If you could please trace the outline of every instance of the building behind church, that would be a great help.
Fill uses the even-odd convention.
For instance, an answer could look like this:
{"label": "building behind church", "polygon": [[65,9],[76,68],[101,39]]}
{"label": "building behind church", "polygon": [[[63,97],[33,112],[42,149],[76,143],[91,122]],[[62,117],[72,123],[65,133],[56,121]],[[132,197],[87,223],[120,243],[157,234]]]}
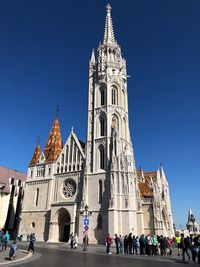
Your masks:
{"label": "building behind church", "polygon": [[[96,52],[92,51],[89,68],[88,109],[87,138],[86,143],[80,142],[73,129],[63,146],[58,118],[55,119],[43,151],[38,143],[28,169],[28,179],[26,183],[22,217],[19,234],[26,235],[32,232],[36,233],[37,239],[51,242],[68,241],[70,233],[76,233],[82,239],[84,229],[83,222],[84,214],[89,214],[89,229],[85,228],[91,243],[103,243],[108,232],[112,235],[117,234],[125,235],[131,232],[137,235],[148,233],[169,236],[174,235],[173,222],[170,200],[169,187],[162,165],[154,172],[145,173],[142,169],[136,171],[134,152],[131,140],[129,125],[127,79],[126,62],[121,53],[121,48],[115,39],[112,22],[110,5],[108,3],[107,7],[104,37]],[[86,211],[88,206],[90,213]]]}
{"label": "building behind church", "polygon": [[9,169],[4,167],[0,167],[0,229],[7,230],[8,230],[11,235],[12,238],[15,238],[17,234],[20,220],[20,216],[22,204],[24,191],[23,189],[24,187],[25,181],[27,177],[26,175],[20,172]]}

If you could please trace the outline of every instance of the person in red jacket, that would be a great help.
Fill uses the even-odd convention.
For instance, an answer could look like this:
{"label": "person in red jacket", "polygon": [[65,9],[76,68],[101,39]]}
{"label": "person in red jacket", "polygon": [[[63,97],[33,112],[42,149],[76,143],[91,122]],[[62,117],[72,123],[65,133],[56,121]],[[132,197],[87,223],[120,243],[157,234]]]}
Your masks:
{"label": "person in red jacket", "polygon": [[108,234],[106,240],[106,253],[111,254],[110,248],[112,243],[112,239],[109,233]]}

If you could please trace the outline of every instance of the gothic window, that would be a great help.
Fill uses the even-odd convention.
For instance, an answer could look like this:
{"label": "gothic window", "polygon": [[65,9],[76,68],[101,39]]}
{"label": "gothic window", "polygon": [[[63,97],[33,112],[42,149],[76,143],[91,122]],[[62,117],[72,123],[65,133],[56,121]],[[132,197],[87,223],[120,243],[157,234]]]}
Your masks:
{"label": "gothic window", "polygon": [[71,137],[70,144],[70,152],[69,150],[70,154],[70,163],[72,163],[72,155],[73,143],[73,139]]}
{"label": "gothic window", "polygon": [[76,192],[76,183],[73,179],[69,178],[68,178],[64,181],[63,185],[63,189],[62,191],[65,197],[68,198],[72,197]]}
{"label": "gothic window", "polygon": [[51,168],[49,167],[48,171],[48,175],[52,174],[51,173]]}
{"label": "gothic window", "polygon": [[31,171],[30,175],[31,179],[33,175],[33,171]]}
{"label": "gothic window", "polygon": [[105,92],[104,88],[101,88],[100,90],[101,102],[101,106],[104,105],[105,105]]}
{"label": "gothic window", "polygon": [[65,162],[68,163],[68,156],[69,150],[69,146],[67,144],[66,149],[66,155]]}
{"label": "gothic window", "polygon": [[103,194],[102,187],[102,180],[99,180],[99,184],[98,197],[98,202],[101,203],[102,203],[102,192]]}
{"label": "gothic window", "polygon": [[63,165],[61,168],[61,172],[63,172]]}
{"label": "gothic window", "polygon": [[104,148],[102,145],[99,149],[100,155],[100,169],[104,169],[105,167],[105,165],[104,160],[105,162],[104,155]]}
{"label": "gothic window", "polygon": [[37,207],[38,206],[39,192],[39,188],[37,188],[36,191],[35,206]]}
{"label": "gothic window", "polygon": [[73,161],[75,164],[76,160],[76,144],[74,142],[74,146],[73,157]]}
{"label": "gothic window", "polygon": [[123,88],[122,93],[122,105],[125,109],[126,106],[125,101],[125,92]]}
{"label": "gothic window", "polygon": [[105,127],[104,118],[101,117],[100,120],[100,136],[105,136],[104,130],[105,132]]}
{"label": "gothic window", "polygon": [[111,100],[112,98],[112,103],[113,105],[117,105],[118,103],[117,90],[117,88],[113,86],[111,91],[112,93]]}
{"label": "gothic window", "polygon": [[102,219],[102,215],[100,214],[98,214],[97,223],[97,227],[98,229],[102,229],[102,224],[103,226]]}
{"label": "gothic window", "polygon": [[78,150],[77,154],[78,152],[77,161],[80,162],[80,156],[81,156],[79,151]]}
{"label": "gothic window", "polygon": [[117,192],[120,193],[120,180],[118,175],[117,182]]}
{"label": "gothic window", "polygon": [[67,166],[65,166],[65,172],[67,172]]}
{"label": "gothic window", "polygon": [[124,176],[122,174],[122,192],[124,195],[125,191],[125,183],[124,185],[125,181],[124,180]]}
{"label": "gothic window", "polygon": [[61,163],[63,166],[64,162],[64,154],[62,154]]}

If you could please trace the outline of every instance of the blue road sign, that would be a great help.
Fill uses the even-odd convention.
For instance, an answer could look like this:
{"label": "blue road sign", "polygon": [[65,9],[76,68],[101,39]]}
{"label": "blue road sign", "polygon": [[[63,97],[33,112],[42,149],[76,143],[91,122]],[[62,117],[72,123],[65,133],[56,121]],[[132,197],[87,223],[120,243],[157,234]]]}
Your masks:
{"label": "blue road sign", "polygon": [[84,225],[84,230],[87,231],[88,231],[89,228],[88,225]]}
{"label": "blue road sign", "polygon": [[87,225],[89,225],[89,219],[86,219],[85,217],[84,222],[84,226]]}

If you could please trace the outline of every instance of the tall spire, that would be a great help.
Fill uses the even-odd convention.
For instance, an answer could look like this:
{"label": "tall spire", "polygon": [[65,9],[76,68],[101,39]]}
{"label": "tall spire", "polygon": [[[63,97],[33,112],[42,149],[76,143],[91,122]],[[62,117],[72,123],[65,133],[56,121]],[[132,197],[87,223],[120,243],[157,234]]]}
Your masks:
{"label": "tall spire", "polygon": [[57,117],[54,122],[50,133],[46,144],[44,149],[44,153],[46,158],[46,162],[51,162],[57,160],[57,159],[59,155],[62,150],[62,139],[60,131],[59,123]]}
{"label": "tall spire", "polygon": [[32,158],[30,164],[29,162],[29,166],[34,165],[38,163],[40,158],[40,146],[39,141],[38,139],[38,143],[35,150]]}
{"label": "tall spire", "polygon": [[106,7],[107,11],[105,26],[104,38],[103,43],[104,44],[113,43],[114,45],[115,41],[113,27],[111,15],[111,7],[109,3],[108,3]]}

